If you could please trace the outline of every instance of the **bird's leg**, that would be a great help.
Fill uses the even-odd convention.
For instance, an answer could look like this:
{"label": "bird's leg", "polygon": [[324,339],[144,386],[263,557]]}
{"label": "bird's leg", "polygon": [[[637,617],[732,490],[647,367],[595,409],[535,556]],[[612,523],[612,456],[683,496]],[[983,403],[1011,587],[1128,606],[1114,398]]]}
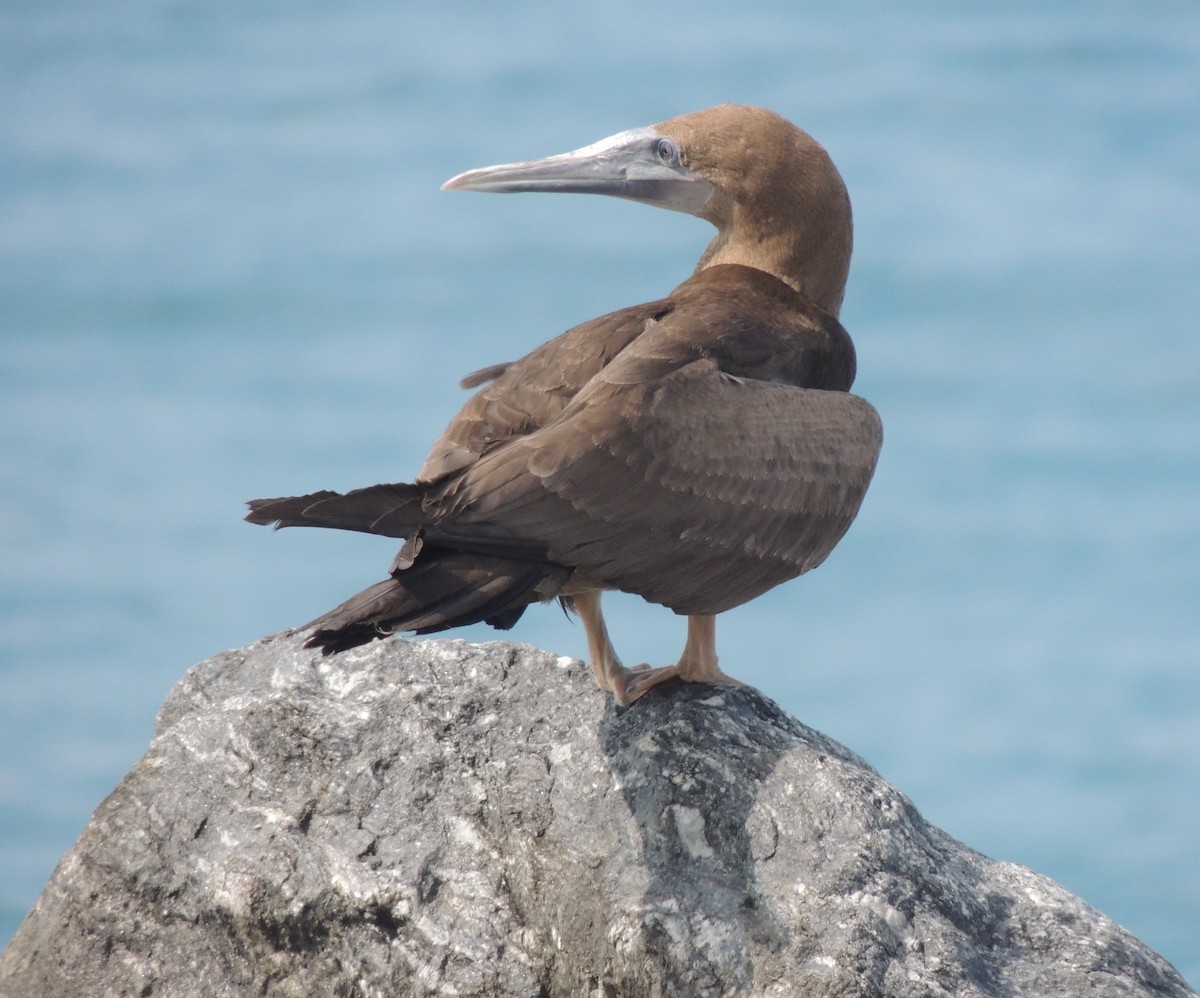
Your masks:
{"label": "bird's leg", "polygon": [[715,615],[694,615],[688,617],[687,637],[684,650],[678,662],[673,666],[637,671],[626,670],[627,678],[624,690],[625,700],[618,696],[618,701],[626,705],[630,704],[652,687],[668,679],[675,678],[690,682],[713,683],[733,685],[743,685],[740,681],[723,673],[718,664],[715,640]]}
{"label": "bird's leg", "polygon": [[611,642],[600,606],[601,591],[588,591],[571,596],[571,601],[585,628],[593,673],[598,686],[602,691],[611,692],[619,705],[628,706],[652,687],[671,678],[694,682],[742,685],[740,681],[723,673],[719,667],[715,644],[715,615],[688,616],[687,637],[682,655],[675,665],[658,668],[641,665],[630,668],[623,666]]}
{"label": "bird's leg", "polygon": [[602,691],[615,693],[619,702],[622,694],[617,692],[624,689],[625,677],[629,672],[622,664],[611,642],[600,606],[601,592],[594,590],[576,594],[571,597],[573,607],[583,623],[588,643],[590,660],[596,683]]}

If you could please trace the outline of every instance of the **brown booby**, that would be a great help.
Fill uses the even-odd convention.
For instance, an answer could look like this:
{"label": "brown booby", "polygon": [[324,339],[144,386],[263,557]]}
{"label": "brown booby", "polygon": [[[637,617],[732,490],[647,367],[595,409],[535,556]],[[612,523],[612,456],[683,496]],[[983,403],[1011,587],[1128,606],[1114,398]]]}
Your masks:
{"label": "brown booby", "polygon": [[[479,388],[437,440],[414,482],[251,502],[247,521],[260,524],[333,527],[404,539],[387,578],[310,623],[307,645],[331,654],[401,630],[423,634],[481,621],[510,628],[530,603],[558,598],[583,619],[597,684],[625,706],[664,679],[736,683],[717,666],[714,617],[822,563],[854,520],[872,476],[883,437],[880,419],[871,404],[850,393],[856,366],[853,342],[838,320],[851,254],[851,208],[845,185],[827,153],[813,138],[770,110],[726,104],[621,133],[568,154],[468,171],[446,182],[444,188],[492,192],[548,191],[605,194],[686,212],[711,222],[718,230],[690,278],[662,299],[616,311],[576,326],[518,360],[482,369],[462,380],[463,388]],[[612,646],[599,605],[603,590],[631,592],[688,617],[686,644],[677,664],[624,668]]]}

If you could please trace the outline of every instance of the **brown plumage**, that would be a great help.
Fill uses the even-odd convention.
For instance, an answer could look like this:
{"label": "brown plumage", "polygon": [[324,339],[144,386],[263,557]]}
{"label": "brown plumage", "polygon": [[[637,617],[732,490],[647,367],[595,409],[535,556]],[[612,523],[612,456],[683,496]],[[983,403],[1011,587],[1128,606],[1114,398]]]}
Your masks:
{"label": "brown plumage", "polygon": [[[665,678],[734,682],[717,667],[713,617],[821,564],[854,520],[874,470],[883,431],[870,404],[849,393],[856,372],[853,344],[837,320],[851,254],[850,206],[843,183],[827,154],[812,138],[768,110],[724,105],[620,135],[561,157],[471,171],[448,182],[446,187],[500,192],[538,190],[610,194],[697,214],[719,229],[693,276],[664,298],[584,322],[512,363],[489,367],[463,380],[464,387],[481,387],[440,436],[414,483],[251,502],[251,523],[336,527],[404,539],[388,578],[312,622],[308,645],[335,652],[396,631],[428,633],[479,621],[510,628],[530,602],[559,597],[582,617],[598,684],[625,705]],[[611,647],[598,600],[606,588],[635,593],[689,617],[688,638],[681,661],[667,668],[624,668]]]}

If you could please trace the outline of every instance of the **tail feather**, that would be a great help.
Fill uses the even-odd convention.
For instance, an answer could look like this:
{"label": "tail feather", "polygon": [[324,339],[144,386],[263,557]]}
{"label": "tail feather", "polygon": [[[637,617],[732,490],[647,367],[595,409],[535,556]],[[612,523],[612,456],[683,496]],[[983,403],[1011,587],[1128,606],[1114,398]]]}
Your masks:
{"label": "tail feather", "polygon": [[303,496],[253,500],[248,503],[250,511],[245,518],[248,522],[276,527],[303,526],[329,527],[395,537],[408,537],[426,521],[422,508],[423,489],[415,485],[400,483],[375,485],[343,494],[326,490]]}
{"label": "tail feather", "polygon": [[405,539],[408,543],[397,558],[400,565],[407,567],[420,549],[411,547],[419,536],[423,541],[498,558],[531,561],[544,560],[547,556],[546,543],[520,538],[490,522],[463,523],[438,522],[436,505],[431,512],[426,510],[427,494],[425,488],[411,484],[399,483],[376,485],[343,494],[326,490],[302,496],[250,500],[245,521],[259,525],[273,525],[276,529],[295,526],[335,528]]}
{"label": "tail feather", "polygon": [[396,573],[394,577],[370,587],[303,627],[313,631],[305,647],[320,647],[326,655],[351,648],[400,630],[426,634],[483,621],[504,629],[513,625],[529,603],[552,597],[568,578],[569,570],[550,564],[513,560],[427,547],[413,567]]}

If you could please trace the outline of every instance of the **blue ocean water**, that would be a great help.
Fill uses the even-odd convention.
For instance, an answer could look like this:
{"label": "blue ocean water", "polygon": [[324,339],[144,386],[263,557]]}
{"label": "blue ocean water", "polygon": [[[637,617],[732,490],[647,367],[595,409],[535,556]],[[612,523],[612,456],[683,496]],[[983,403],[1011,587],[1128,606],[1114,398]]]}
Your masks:
{"label": "blue ocean water", "polygon": [[[491,198],[439,192],[442,180],[471,166],[563,151],[623,129],[726,100],[769,105],[816,134],[841,166],[856,208],[856,255],[843,319],[859,346],[859,390],[880,408],[888,432],[882,463],[859,520],[825,567],[720,620],[722,664],[869,759],[932,820],[982,852],[1028,865],[1060,881],[1145,939],[1200,985],[1200,39],[1200,9],[1192,0],[892,5],[488,4],[262,4],[51,0],[0,8],[0,937],[6,942],[95,807],[146,747],[157,705],[192,662],[309,618],[380,576],[392,544],[354,535],[262,531],[239,522],[245,498],[408,478],[462,398],[456,379],[482,364],[511,358],[579,320],[665,292],[686,275],[710,233],[701,222],[631,204],[584,198]],[[624,657],[664,663],[678,654],[683,622],[632,599],[615,599],[611,622]],[[580,630],[551,608],[529,612],[512,637],[582,657]]]}

